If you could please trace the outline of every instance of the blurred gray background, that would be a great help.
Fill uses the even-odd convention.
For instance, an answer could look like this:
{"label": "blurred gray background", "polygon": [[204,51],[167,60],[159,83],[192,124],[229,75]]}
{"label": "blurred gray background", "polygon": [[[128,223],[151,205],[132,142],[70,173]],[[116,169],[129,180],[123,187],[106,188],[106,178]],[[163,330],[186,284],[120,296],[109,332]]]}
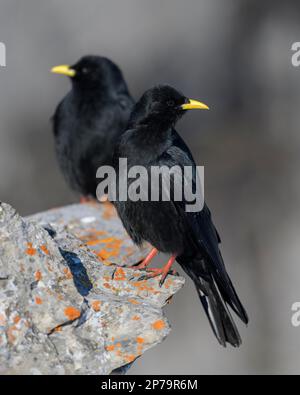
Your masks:
{"label": "blurred gray background", "polygon": [[190,145],[198,164],[205,166],[206,198],[223,239],[222,249],[228,270],[251,317],[249,328],[241,328],[244,345],[238,350],[221,348],[214,339],[192,285],[190,281],[165,311],[174,330],[163,344],[146,353],[131,369],[131,374],[253,374],[300,373],[300,330],[291,326],[291,305],[300,299],[300,187],[299,176],[300,154],[300,69],[291,65],[291,44],[300,40],[300,1],[212,0],[85,0],[51,0],[44,2],[37,0],[0,0],[0,40],[7,45],[7,67],[0,70],[0,199],[11,204],[24,215],[72,202],[78,199],[67,188],[57,166],[54,153],[50,119],[58,102],[69,89],[69,80],[49,73],[51,66],[63,63],[73,63],[84,54],[100,54],[111,58],[121,66],[134,96],[138,98],[144,90],[157,83],[170,83],[191,97],[198,98],[211,106],[211,112],[189,114],[178,126],[178,130]]}

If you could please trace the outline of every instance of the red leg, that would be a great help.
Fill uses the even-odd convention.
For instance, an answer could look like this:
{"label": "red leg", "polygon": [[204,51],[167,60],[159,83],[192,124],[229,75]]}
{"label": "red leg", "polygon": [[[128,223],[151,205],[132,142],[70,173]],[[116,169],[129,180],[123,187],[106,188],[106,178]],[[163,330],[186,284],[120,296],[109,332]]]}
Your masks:
{"label": "red leg", "polygon": [[80,203],[83,204],[88,203],[92,201],[92,200],[93,199],[88,196],[81,196],[80,199]]}
{"label": "red leg", "polygon": [[160,285],[161,287],[164,283],[166,278],[170,271],[170,270],[176,259],[176,255],[172,255],[172,256],[164,267],[160,269],[159,268],[147,269],[147,271],[152,272],[148,275],[142,276],[141,279],[147,279],[156,277],[160,275],[161,275]]}
{"label": "red leg", "polygon": [[138,265],[134,267],[132,267],[136,270],[141,270],[145,269],[149,265],[156,255],[158,255],[159,251],[157,249],[153,248],[146,258]]}
{"label": "red leg", "polygon": [[161,276],[160,285],[161,286],[163,285],[168,274],[171,268],[175,262],[176,260],[176,255],[172,255],[171,257],[164,268],[163,269],[162,278]]}

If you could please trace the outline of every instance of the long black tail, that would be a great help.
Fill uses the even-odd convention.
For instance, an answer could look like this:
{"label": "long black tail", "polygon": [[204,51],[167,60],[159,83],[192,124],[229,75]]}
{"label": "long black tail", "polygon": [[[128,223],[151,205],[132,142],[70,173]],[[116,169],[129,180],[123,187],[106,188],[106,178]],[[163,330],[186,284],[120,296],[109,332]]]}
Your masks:
{"label": "long black tail", "polygon": [[211,269],[211,264],[204,259],[195,259],[191,262],[179,262],[184,270],[191,278],[194,282],[199,296],[213,331],[220,344],[225,347],[227,343],[235,347],[239,347],[242,342],[241,338],[227,305],[231,306],[242,321],[246,324],[248,323],[248,316],[237,295],[227,273],[213,273]]}

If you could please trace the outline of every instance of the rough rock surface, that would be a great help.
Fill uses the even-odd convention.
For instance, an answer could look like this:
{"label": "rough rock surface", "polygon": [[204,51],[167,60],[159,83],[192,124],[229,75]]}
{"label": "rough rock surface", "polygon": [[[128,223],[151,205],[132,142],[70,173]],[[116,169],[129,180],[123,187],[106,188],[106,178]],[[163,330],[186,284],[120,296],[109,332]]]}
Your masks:
{"label": "rough rock surface", "polygon": [[43,213],[27,219],[21,218],[12,207],[1,202],[0,207],[0,374],[108,374],[131,363],[148,349],[160,343],[171,331],[161,309],[183,285],[185,281],[179,277],[169,276],[163,287],[159,288],[159,279],[139,281],[140,273],[120,265],[137,263],[145,256],[145,251],[137,251],[124,232],[110,205],[76,205]]}

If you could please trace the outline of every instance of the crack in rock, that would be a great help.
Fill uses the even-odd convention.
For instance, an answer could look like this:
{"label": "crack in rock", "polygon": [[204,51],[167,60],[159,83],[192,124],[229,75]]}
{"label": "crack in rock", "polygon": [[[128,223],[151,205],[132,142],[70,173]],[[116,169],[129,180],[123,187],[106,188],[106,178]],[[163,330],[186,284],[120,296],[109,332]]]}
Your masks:
{"label": "crack in rock", "polygon": [[78,292],[83,296],[87,296],[93,287],[93,286],[89,278],[86,270],[83,264],[78,255],[72,252],[63,250],[64,249],[58,248],[61,254],[65,260],[68,266],[73,277],[75,287],[76,287]]}

